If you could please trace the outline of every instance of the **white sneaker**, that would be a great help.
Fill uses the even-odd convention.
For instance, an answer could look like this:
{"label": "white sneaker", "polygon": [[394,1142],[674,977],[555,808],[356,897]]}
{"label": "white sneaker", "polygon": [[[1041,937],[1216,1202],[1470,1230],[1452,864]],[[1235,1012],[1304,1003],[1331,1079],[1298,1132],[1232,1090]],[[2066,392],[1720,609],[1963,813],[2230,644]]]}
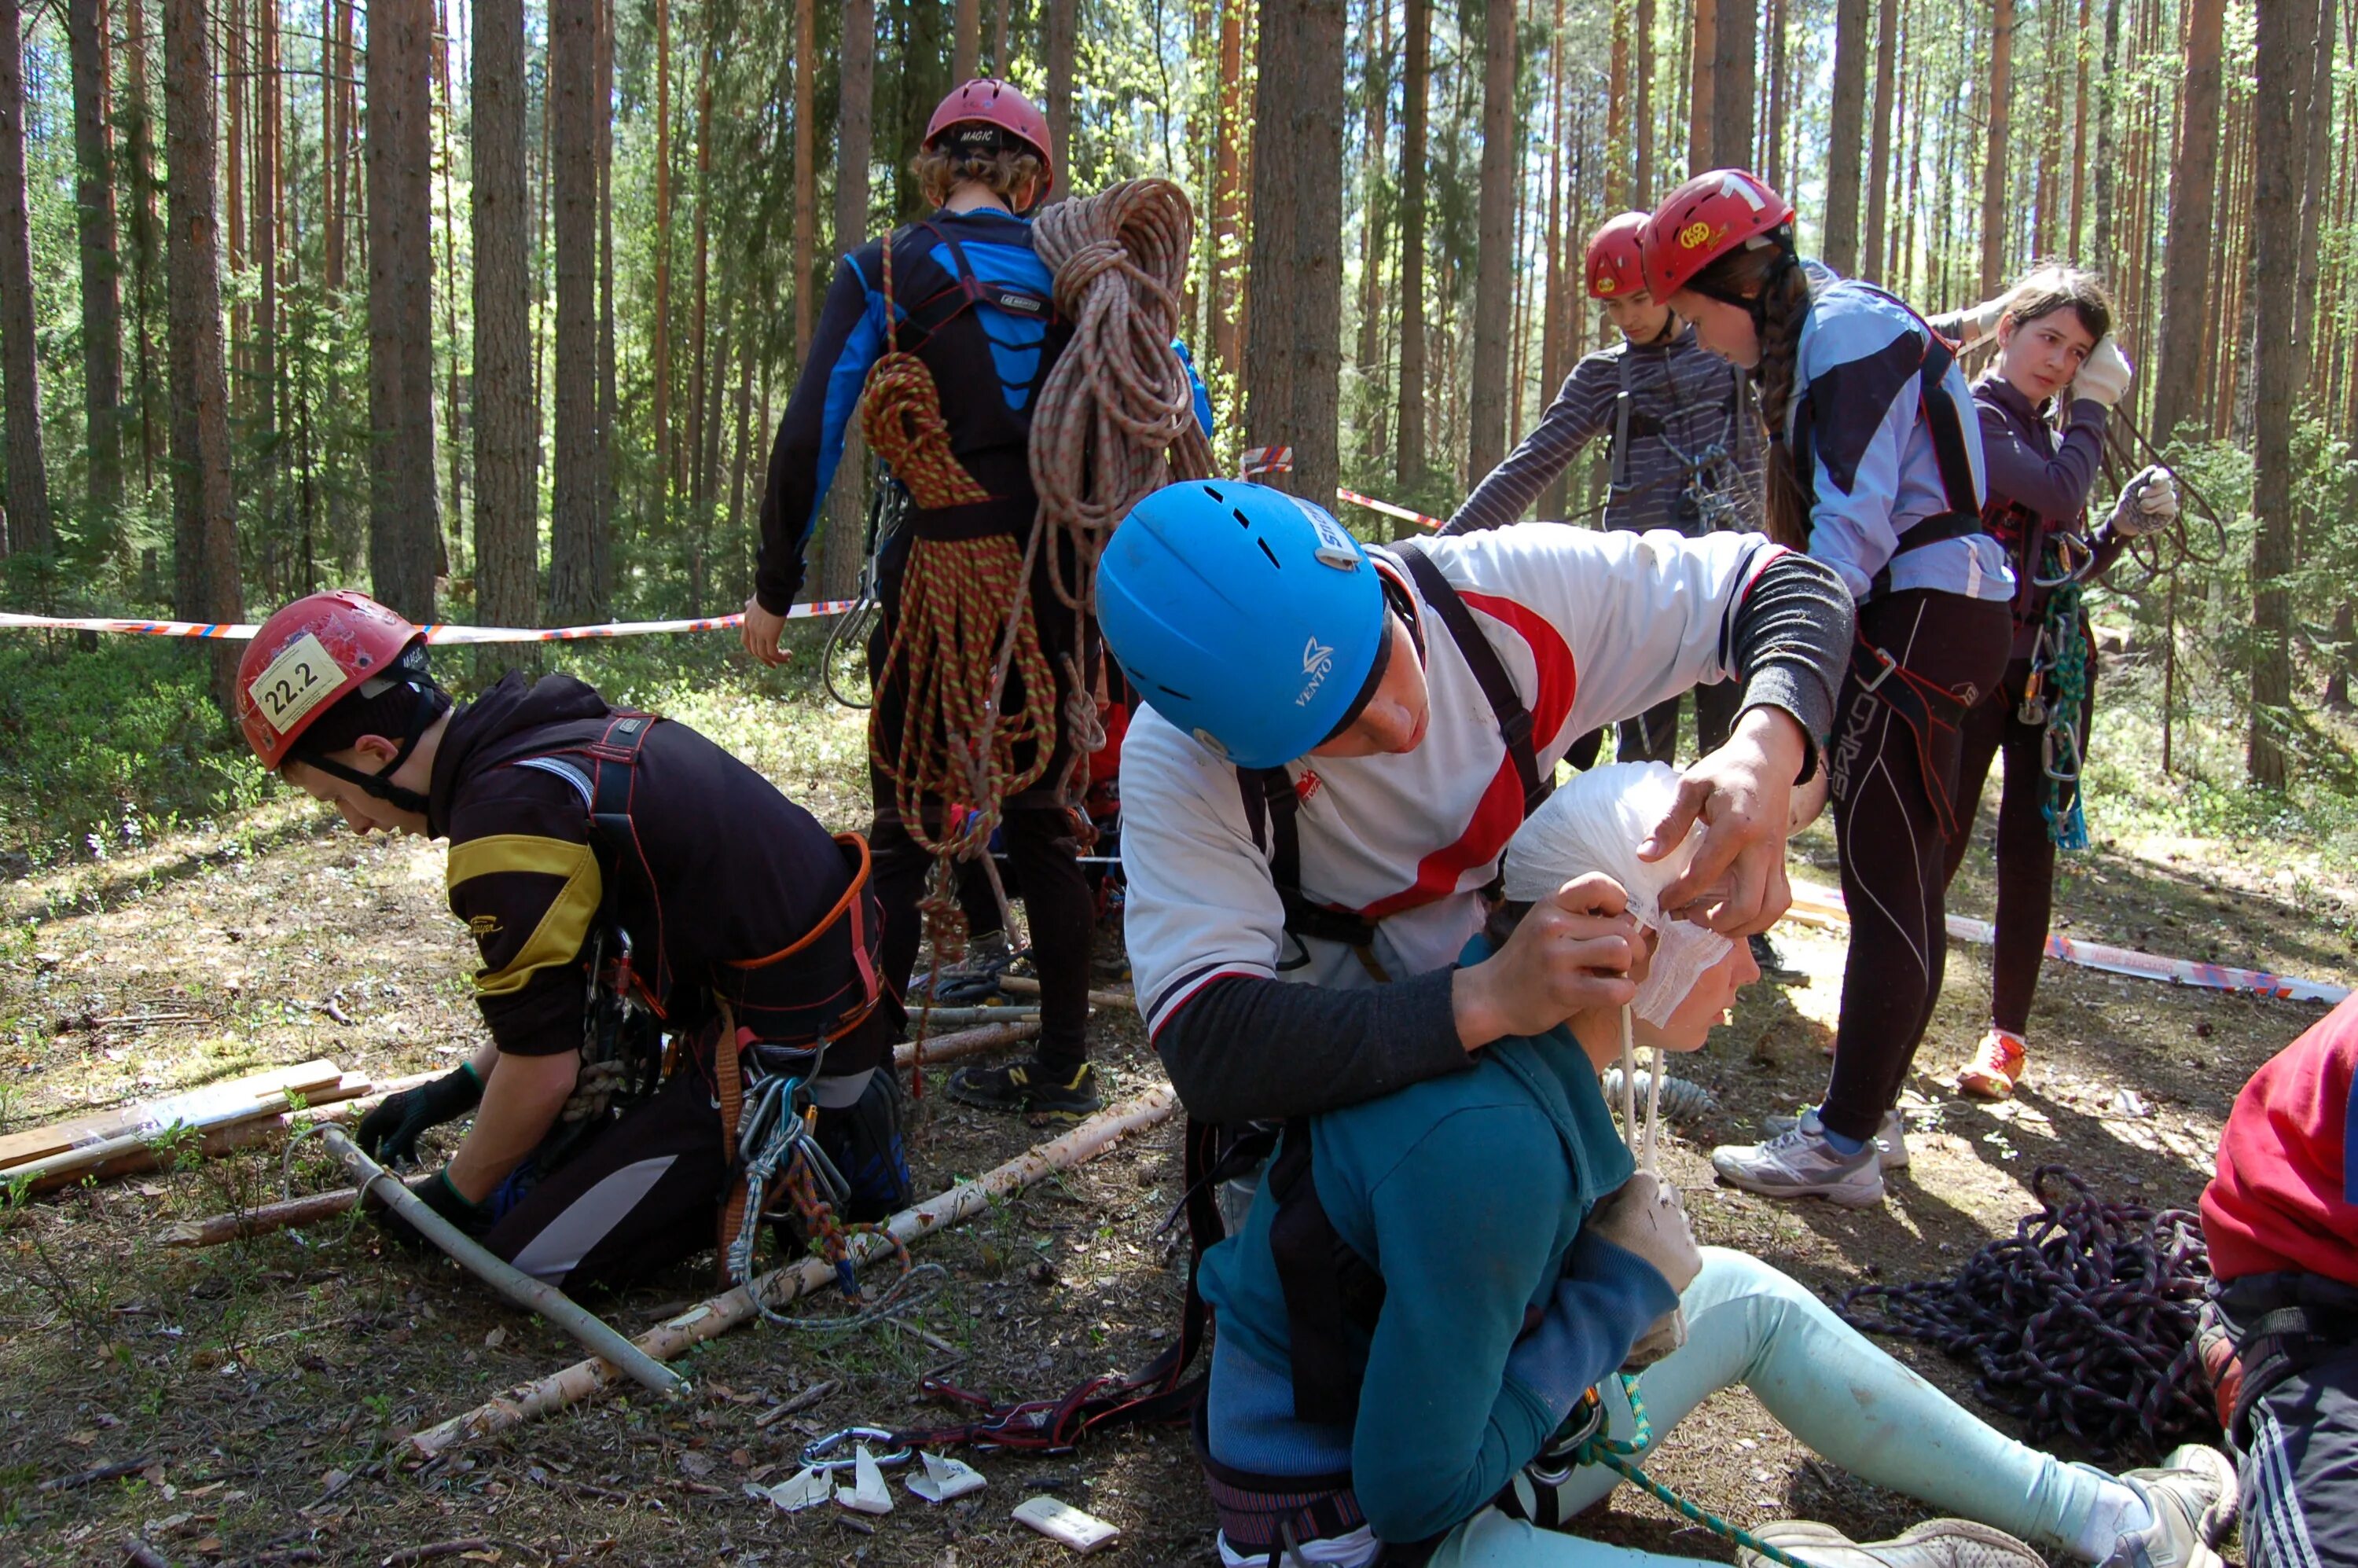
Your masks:
{"label": "white sneaker", "polygon": [[2101,1568],[2223,1568],[2223,1561],[2213,1549],[2234,1522],[2240,1501],[2238,1476],[2233,1463],[2216,1448],[2190,1444],[2171,1452],[2158,1467],[2131,1471],[2117,1477],[2145,1501],[2153,1521],[2145,1529],[2124,1536]]}
{"label": "white sneaker", "polygon": [[[1801,1520],[1778,1521],[1759,1528],[1755,1537],[1815,1568],[2046,1568],[2045,1560],[2024,1541],[1996,1529],[1964,1519],[1944,1519],[1921,1522],[1893,1541],[1856,1543],[1833,1526]],[[1740,1568],[1769,1568],[1770,1559],[1753,1549],[1739,1547],[1736,1556]]]}
{"label": "white sneaker", "polygon": [[[1887,1112],[1877,1131],[1876,1138],[1880,1168],[1886,1172],[1907,1169],[1909,1163],[1909,1154],[1904,1140],[1904,1119],[1899,1109],[1896,1107]],[[1823,1130],[1817,1108],[1812,1108],[1797,1116],[1774,1115],[1764,1119],[1763,1129],[1773,1137],[1791,1130],[1799,1125],[1814,1134]]]}
{"label": "white sneaker", "polygon": [[1777,1198],[1819,1196],[1844,1207],[1863,1208],[1881,1204],[1885,1191],[1878,1148],[1871,1144],[1853,1155],[1844,1156],[1833,1147],[1821,1128],[1798,1126],[1762,1144],[1723,1146],[1714,1150],[1711,1160],[1720,1180],[1745,1190]]}

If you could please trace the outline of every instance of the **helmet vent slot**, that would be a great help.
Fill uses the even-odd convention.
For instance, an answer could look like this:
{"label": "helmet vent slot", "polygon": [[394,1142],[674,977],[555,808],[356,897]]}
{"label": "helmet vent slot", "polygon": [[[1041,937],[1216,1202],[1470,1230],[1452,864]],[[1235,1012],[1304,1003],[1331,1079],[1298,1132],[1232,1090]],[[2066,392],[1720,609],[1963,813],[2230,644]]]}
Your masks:
{"label": "helmet vent slot", "polygon": [[1156,687],[1166,694],[1183,701],[1193,701],[1194,699],[1190,695],[1177,690],[1157,682]]}
{"label": "helmet vent slot", "polygon": [[1232,508],[1232,514],[1242,526],[1249,530],[1252,526],[1251,521],[1240,508]]}
{"label": "helmet vent slot", "polygon": [[1257,538],[1256,541],[1261,552],[1270,561],[1273,568],[1282,569],[1277,557],[1265,538]]}
{"label": "helmet vent slot", "polygon": [[1225,504],[1226,497],[1219,492],[1208,483],[1205,483],[1202,487],[1205,494],[1217,503]]}

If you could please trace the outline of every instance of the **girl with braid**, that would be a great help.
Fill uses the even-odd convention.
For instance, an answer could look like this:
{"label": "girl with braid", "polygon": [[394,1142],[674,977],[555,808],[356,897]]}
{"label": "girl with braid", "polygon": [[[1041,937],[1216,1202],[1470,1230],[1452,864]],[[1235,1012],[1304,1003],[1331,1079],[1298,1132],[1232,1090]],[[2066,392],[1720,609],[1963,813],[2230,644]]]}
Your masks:
{"label": "girl with braid", "polygon": [[1955,1080],[1962,1092],[1982,1098],[2007,1098],[2028,1065],[2025,1033],[2049,930],[2056,849],[2087,845],[2077,783],[2089,737],[2096,671],[2093,633],[2080,602],[2080,584],[2106,570],[2133,539],[2165,526],[2179,510],[2175,486],[2167,470],[2152,466],[2136,475],[2093,529],[2082,532],[2112,409],[2127,389],[2133,367],[2112,333],[2112,300],[2093,274],[2051,264],[2034,269],[1997,299],[1933,323],[1968,344],[1995,335],[1998,356],[1974,385],[1987,474],[1986,522],[2009,556],[2017,578],[2010,661],[2004,677],[1964,719],[1958,830],[1948,842],[1945,875],[1952,879],[1970,845],[1972,827],[1991,762],[2002,752],[2006,760],[1996,832],[1996,903],[1990,1025]]}
{"label": "girl with braid", "polygon": [[1795,253],[1793,207],[1751,172],[1719,169],[1681,186],[1650,220],[1642,249],[1650,290],[1694,325],[1703,345],[1751,373],[1769,438],[1765,470],[1769,537],[1832,567],[1856,603],[1858,636],[1826,750],[1843,884],[1852,924],[1831,1085],[1822,1105],[1765,1144],[1719,1148],[1713,1163],[1724,1181],[1773,1197],[1821,1196],[1856,1208],[1882,1201],[1885,1165],[1905,1163],[1895,1102],[1939,996],[1945,957],[1946,846],[1959,817],[1962,720],[2003,678],[2011,645],[2014,580],[2002,546],[1984,530],[1984,455],[1977,415],[1952,344],[1905,303],[1882,289],[1802,264]]}

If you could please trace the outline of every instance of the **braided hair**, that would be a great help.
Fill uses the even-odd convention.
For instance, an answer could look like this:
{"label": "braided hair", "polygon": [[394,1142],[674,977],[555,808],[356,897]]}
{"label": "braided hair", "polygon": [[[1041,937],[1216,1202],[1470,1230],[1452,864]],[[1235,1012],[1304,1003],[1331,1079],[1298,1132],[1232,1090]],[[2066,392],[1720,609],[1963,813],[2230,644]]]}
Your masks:
{"label": "braided hair", "polygon": [[1759,351],[1759,360],[1752,373],[1767,436],[1764,470],[1768,534],[1777,542],[1800,552],[1807,548],[1811,530],[1809,490],[1785,438],[1797,370],[1799,341],[1811,306],[1811,291],[1787,228],[1768,243],[1732,249],[1698,272],[1686,287],[1705,297],[1743,307],[1752,317]]}

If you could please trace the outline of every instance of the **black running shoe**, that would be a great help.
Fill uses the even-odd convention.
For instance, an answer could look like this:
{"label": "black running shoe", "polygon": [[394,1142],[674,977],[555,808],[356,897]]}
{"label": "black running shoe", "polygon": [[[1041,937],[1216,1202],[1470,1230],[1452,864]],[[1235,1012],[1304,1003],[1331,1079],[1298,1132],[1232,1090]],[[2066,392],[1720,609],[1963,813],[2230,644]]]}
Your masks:
{"label": "black running shoe", "polygon": [[1747,939],[1754,960],[1763,978],[1779,984],[1807,986],[1811,981],[1810,973],[1789,965],[1766,934],[1754,934]]}
{"label": "black running shoe", "polygon": [[1053,1069],[1033,1058],[1001,1066],[968,1066],[956,1070],[948,1080],[948,1092],[954,1099],[984,1108],[1025,1112],[1036,1119],[1076,1119],[1096,1112],[1102,1106],[1092,1065],[1085,1061],[1075,1069]]}
{"label": "black running shoe", "polygon": [[914,1185],[907,1163],[903,1130],[903,1093],[896,1075],[888,1067],[873,1070],[860,1099],[851,1106],[837,1108],[819,1107],[815,1131],[818,1143],[850,1188],[843,1217],[852,1223],[881,1221],[910,1205]]}

